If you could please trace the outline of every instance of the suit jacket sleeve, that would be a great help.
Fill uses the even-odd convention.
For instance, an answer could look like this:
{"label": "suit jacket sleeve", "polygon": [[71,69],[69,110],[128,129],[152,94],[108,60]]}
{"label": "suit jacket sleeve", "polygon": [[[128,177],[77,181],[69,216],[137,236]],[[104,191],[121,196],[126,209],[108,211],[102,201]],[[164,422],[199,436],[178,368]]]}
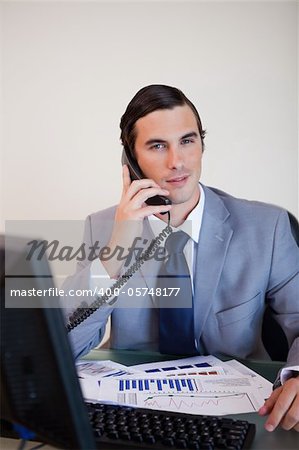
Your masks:
{"label": "suit jacket sleeve", "polygon": [[[99,344],[104,336],[107,320],[113,309],[111,306],[104,306],[92,314],[83,322],[71,331],[69,335],[75,358],[81,357]],[[62,288],[66,294],[73,294],[66,297],[70,300],[65,308],[65,314],[67,319],[83,302],[92,303],[96,298],[89,295],[84,297],[80,296],[73,296],[76,290],[90,289],[95,287],[91,285],[90,274],[91,261],[87,257],[82,261],[78,262],[75,274],[67,278],[63,284]],[[93,245],[91,221],[91,217],[89,215],[85,221],[84,236],[83,241],[86,249]],[[103,282],[103,288],[107,288],[107,283]],[[107,280],[109,286],[112,280]]]}
{"label": "suit jacket sleeve", "polygon": [[271,267],[267,292],[267,299],[275,314],[275,318],[279,322],[285,333],[290,347],[288,358],[286,366],[299,365],[299,354],[298,350],[299,346],[299,249],[292,235],[289,220],[286,212],[282,211],[278,218],[275,231]]}

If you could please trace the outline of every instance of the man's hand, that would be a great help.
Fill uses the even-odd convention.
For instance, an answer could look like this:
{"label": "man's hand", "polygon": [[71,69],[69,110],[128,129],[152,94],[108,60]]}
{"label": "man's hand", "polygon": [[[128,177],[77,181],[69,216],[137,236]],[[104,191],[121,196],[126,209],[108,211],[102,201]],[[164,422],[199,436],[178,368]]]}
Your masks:
{"label": "man's hand", "polygon": [[[124,249],[126,255],[135,238],[142,236],[143,222],[144,218],[157,213],[170,211],[172,205],[146,205],[145,201],[149,198],[156,195],[162,195],[167,196],[170,192],[161,188],[155,181],[148,179],[144,179],[131,181],[128,167],[124,164],[123,169],[123,192],[118,206],[116,211],[115,220],[110,241],[108,245],[112,252],[117,247]],[[117,277],[124,262],[114,257],[101,262],[112,279]]]}
{"label": "man's hand", "polygon": [[287,430],[293,429],[299,432],[299,377],[288,379],[284,384],[284,385],[274,390],[270,397],[265,402],[259,411],[259,415],[264,416],[270,414],[265,424],[265,429],[268,431],[273,431],[278,425]]}
{"label": "man's hand", "polygon": [[166,212],[171,209],[171,205],[146,205],[145,202],[148,198],[158,195],[162,195],[166,196],[169,195],[169,191],[163,189],[154,181],[150,179],[143,179],[131,181],[128,166],[124,164],[123,169],[123,190],[121,199],[116,211],[115,221],[142,220],[146,217],[152,214],[157,214],[161,212]]}

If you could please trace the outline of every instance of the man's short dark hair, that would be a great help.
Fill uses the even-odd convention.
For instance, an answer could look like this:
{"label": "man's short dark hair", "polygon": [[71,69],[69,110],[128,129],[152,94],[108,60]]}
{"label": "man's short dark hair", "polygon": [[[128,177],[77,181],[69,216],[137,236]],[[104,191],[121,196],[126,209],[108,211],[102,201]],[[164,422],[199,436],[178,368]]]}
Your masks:
{"label": "man's short dark hair", "polygon": [[166,85],[154,84],[143,88],[137,92],[128,105],[125,112],[122,117],[120,122],[121,134],[120,138],[123,146],[133,157],[135,153],[134,150],[136,138],[136,134],[135,123],[141,118],[154,111],[164,109],[172,109],[177,106],[181,106],[188,105],[194,113],[201,138],[203,149],[204,147],[204,143],[205,131],[202,126],[201,120],[197,110],[193,104],[184,94],[180,89]]}

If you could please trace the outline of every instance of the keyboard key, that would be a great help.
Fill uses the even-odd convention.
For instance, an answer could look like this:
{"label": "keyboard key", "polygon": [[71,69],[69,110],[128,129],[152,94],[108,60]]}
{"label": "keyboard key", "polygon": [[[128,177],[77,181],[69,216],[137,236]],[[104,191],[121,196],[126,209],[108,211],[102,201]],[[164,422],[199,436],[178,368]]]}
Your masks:
{"label": "keyboard key", "polygon": [[214,450],[214,448],[212,444],[207,443],[203,443],[202,445],[201,443],[201,450]]}
{"label": "keyboard key", "polygon": [[187,447],[187,443],[185,439],[180,439],[176,441],[175,440],[175,444],[177,448],[182,449],[186,449]]}
{"label": "keyboard key", "polygon": [[139,433],[132,433],[132,435],[131,436],[133,441],[139,442],[143,442],[143,439],[141,434]]}
{"label": "keyboard key", "polygon": [[156,441],[155,437],[151,435],[147,435],[149,436],[145,436],[144,439],[145,442],[150,444],[154,444]]}
{"label": "keyboard key", "polygon": [[174,440],[171,438],[166,438],[162,440],[163,445],[164,445],[168,447],[174,447]]}
{"label": "keyboard key", "polygon": [[131,440],[131,434],[128,432],[122,432],[119,434],[120,438],[120,439],[127,440]]}
{"label": "keyboard key", "polygon": [[109,432],[108,435],[109,438],[114,440],[117,439],[118,439],[119,435],[118,436],[118,432],[114,431],[113,432]]}

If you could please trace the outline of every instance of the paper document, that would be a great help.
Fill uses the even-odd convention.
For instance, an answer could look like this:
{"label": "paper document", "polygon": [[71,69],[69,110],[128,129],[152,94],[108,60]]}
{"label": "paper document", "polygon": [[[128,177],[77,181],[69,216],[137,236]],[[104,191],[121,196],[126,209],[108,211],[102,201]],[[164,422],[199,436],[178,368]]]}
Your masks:
{"label": "paper document", "polygon": [[122,378],[103,378],[95,382],[86,384],[84,380],[80,380],[85,399],[107,403],[113,403],[160,410],[177,411],[186,413],[210,415],[220,415],[238,413],[256,412],[263,403],[251,379],[244,377],[239,378],[218,376],[206,377],[200,377],[175,379],[169,378],[138,378],[134,379]]}
{"label": "paper document", "polygon": [[80,378],[89,378],[94,377],[98,378],[102,377],[121,376],[134,374],[138,373],[138,371],[130,367],[108,360],[104,361],[80,361],[76,363],[77,373]]}
{"label": "paper document", "polygon": [[263,377],[236,360],[232,360],[221,363],[225,371],[227,369],[230,374],[232,368],[235,373],[242,375],[249,376],[255,382],[260,394],[264,400],[265,400],[271,396],[273,386],[272,383]]}
{"label": "paper document", "polygon": [[[175,378],[201,376],[225,375],[225,371],[222,367],[218,366],[214,366],[212,367],[206,367],[187,369],[175,369],[171,371],[161,372],[162,371],[151,373],[147,373],[148,376],[157,378],[166,377],[171,377]],[[139,372],[141,377],[144,376],[145,372]],[[137,375],[135,374],[130,376],[133,377]]]}
{"label": "paper document", "polygon": [[112,361],[82,361],[77,364],[77,369],[84,398],[89,401],[127,405],[138,407],[205,415],[219,415],[255,412],[263,405],[264,401],[272,393],[272,384],[268,381],[236,360],[222,362],[219,358],[211,356],[198,356],[176,360],[149,363],[127,367]]}
{"label": "paper document", "polygon": [[218,366],[222,366],[222,361],[219,359],[211,355],[207,356],[198,356],[176,360],[149,363],[138,365],[131,366],[131,368],[148,373],[155,373],[160,372],[165,373],[169,371],[185,369],[194,369],[206,367]]}

